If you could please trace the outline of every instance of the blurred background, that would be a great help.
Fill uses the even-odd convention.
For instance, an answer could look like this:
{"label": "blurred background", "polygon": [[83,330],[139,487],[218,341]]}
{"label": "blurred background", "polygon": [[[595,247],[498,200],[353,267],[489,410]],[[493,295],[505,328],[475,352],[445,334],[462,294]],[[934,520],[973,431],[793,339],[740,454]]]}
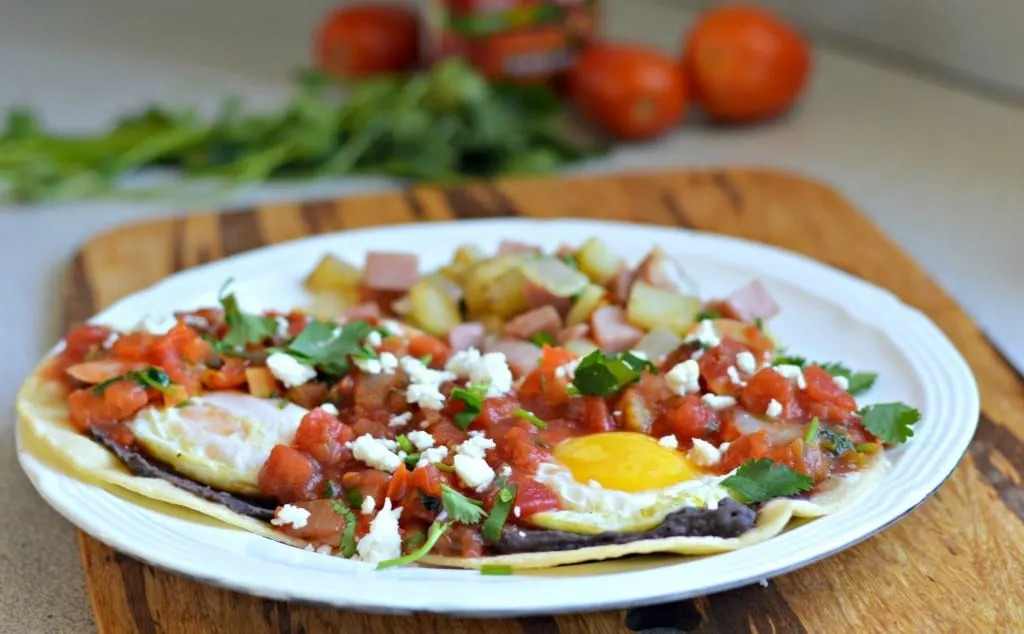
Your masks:
{"label": "blurred background", "polygon": [[[471,177],[716,165],[771,165],[827,182],[849,197],[947,288],[1019,368],[1024,366],[1024,334],[1017,324],[1024,305],[1018,272],[1023,270],[1024,130],[1024,4],[993,0],[863,0],[775,0],[741,5],[693,0],[424,0],[394,3],[173,0],[5,0],[0,9],[0,255],[3,324],[19,336],[0,367],[3,411],[10,411],[16,386],[57,335],[57,280],[77,245],[109,227],[156,216],[243,206],[259,201],[321,198],[400,187],[410,182],[456,183]],[[0,631],[64,631],[91,627],[70,530],[30,495],[12,459],[0,468],[0,530],[17,538],[0,552],[0,565],[23,580],[0,591]],[[13,456],[13,421],[4,419],[3,455]]]}

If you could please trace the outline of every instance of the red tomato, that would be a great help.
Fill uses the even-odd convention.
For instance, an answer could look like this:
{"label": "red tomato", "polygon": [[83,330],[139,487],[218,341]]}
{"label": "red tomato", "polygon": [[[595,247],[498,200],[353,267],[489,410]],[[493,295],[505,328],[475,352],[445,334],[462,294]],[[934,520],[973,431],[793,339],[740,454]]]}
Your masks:
{"label": "red tomato", "polygon": [[849,420],[857,408],[854,398],[845,390],[836,385],[832,377],[827,371],[816,365],[810,365],[804,371],[804,376],[807,383],[807,387],[800,396],[803,399],[807,417],[817,416],[821,420],[829,421],[845,422]]}
{"label": "red tomato", "polygon": [[683,76],[677,64],[661,53],[643,46],[620,44],[595,44],[585,49],[568,75],[569,90],[575,102],[585,115],[614,136],[628,140],[640,140],[655,136],[673,127],[683,118],[687,103],[687,92]]}
{"label": "red tomato", "polygon": [[765,430],[760,430],[754,433],[744,436],[732,441],[722,457],[717,469],[722,473],[727,473],[749,460],[768,456],[771,449],[770,440]]}
{"label": "red tomato", "polygon": [[668,411],[655,422],[652,428],[652,436],[674,435],[682,446],[688,446],[694,438],[706,438],[718,428],[718,423],[716,412],[704,404],[698,395],[689,395],[684,398],[681,404]]}
{"label": "red tomato", "polygon": [[436,368],[442,368],[447,360],[450,352],[449,347],[442,341],[436,337],[429,335],[419,335],[411,338],[408,345],[408,354],[415,357],[420,358],[426,356],[430,357],[430,366]]}
{"label": "red tomato", "polygon": [[71,423],[79,432],[85,432],[94,425],[102,426],[110,425],[129,418],[149,402],[148,391],[129,380],[120,380],[105,388],[101,395],[97,395],[92,387],[76,390],[68,395],[67,401]]}
{"label": "red tomato", "polygon": [[419,51],[419,21],[415,11],[400,6],[352,5],[334,11],[323,20],[316,35],[314,52],[317,66],[322,70],[343,78],[362,77],[378,74],[396,73],[408,70],[416,64]]}
{"label": "red tomato", "polygon": [[519,518],[526,518],[537,513],[560,509],[560,504],[558,496],[545,486],[526,476],[513,476],[512,480],[517,486],[514,506],[519,508]]}
{"label": "red tomato", "polygon": [[214,390],[226,390],[238,388],[246,382],[245,368],[243,360],[233,357],[228,357],[219,369],[206,369],[202,371],[201,380],[204,387]]}
{"label": "red tomato", "polygon": [[316,466],[310,458],[303,453],[285,445],[275,445],[261,469],[258,478],[260,490],[266,495],[283,502],[315,499],[316,495],[312,492],[319,481]]}
{"label": "red tomato", "polygon": [[342,423],[339,419],[320,408],[316,408],[304,415],[297,430],[293,443],[294,447],[309,454],[322,465],[334,465],[343,457],[350,456],[350,451],[343,447],[345,443],[353,440],[356,436],[352,428]]}
{"label": "red tomato", "polygon": [[777,116],[792,106],[804,87],[810,65],[808,46],[799,33],[770,13],[752,6],[724,6],[707,11],[696,22],[687,36],[682,65],[685,75],[690,82],[695,99],[713,119],[725,122],[753,121]]}
{"label": "red tomato", "polygon": [[396,471],[394,471],[386,489],[386,497],[392,500],[393,505],[400,505],[400,501],[405,495],[410,485],[410,472],[403,462]]}
{"label": "red tomato", "polygon": [[120,359],[139,362],[147,360],[148,349],[154,338],[153,335],[146,332],[135,332],[126,334],[117,339],[114,343],[111,349],[112,355]]}
{"label": "red tomato", "polygon": [[612,416],[607,403],[602,397],[596,396],[582,396],[584,406],[583,411],[584,418],[583,422],[586,428],[592,432],[604,432],[616,429],[616,424]]}
{"label": "red tomato", "polygon": [[551,457],[550,452],[538,445],[538,439],[534,433],[518,426],[513,426],[497,441],[498,449],[504,460],[516,468],[528,473],[533,473],[541,462],[549,461]]}
{"label": "red tomato", "polygon": [[793,410],[794,392],[789,380],[779,374],[771,368],[763,368],[754,375],[740,394],[739,399],[740,404],[748,411],[759,416],[766,412],[769,404],[774,399],[783,406],[783,412],[780,418],[787,419],[794,418],[796,414]]}
{"label": "red tomato", "polygon": [[737,386],[733,384],[727,373],[728,367],[735,367],[736,357],[739,353],[748,350],[745,346],[730,337],[724,336],[720,345],[705,352],[698,361],[702,378],[710,391],[720,395],[731,395],[737,390]]}

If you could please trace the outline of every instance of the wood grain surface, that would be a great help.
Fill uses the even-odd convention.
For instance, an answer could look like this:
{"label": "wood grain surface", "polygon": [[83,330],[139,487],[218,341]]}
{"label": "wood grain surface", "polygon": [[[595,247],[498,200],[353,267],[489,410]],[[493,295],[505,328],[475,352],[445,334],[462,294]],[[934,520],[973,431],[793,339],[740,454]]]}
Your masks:
{"label": "wood grain surface", "polygon": [[832,189],[799,177],[770,171],[730,169],[561,179],[515,180],[453,188],[416,187],[402,193],[297,204],[277,204],[228,214],[205,213],[118,229],[88,242],[70,264],[65,289],[67,322],[80,321],[124,295],[150,285],[171,272],[260,246],[316,233],[382,224],[503,216],[606,218],[701,229],[740,236],[797,251],[883,286],[932,317],[966,357],[980,383],[983,411],[977,435],[952,478],[926,503],[881,534],[821,562],[772,580],[767,587],[755,585],[691,601],[629,611],[482,621],[424,615],[405,617],[360,614],[321,607],[263,600],[204,585],[132,560],[79,533],[79,541],[93,609],[100,632],[401,632],[479,632],[543,634],[606,633],[662,628],[700,632],[975,632],[1024,632],[1024,381],[946,293],[882,233]]}

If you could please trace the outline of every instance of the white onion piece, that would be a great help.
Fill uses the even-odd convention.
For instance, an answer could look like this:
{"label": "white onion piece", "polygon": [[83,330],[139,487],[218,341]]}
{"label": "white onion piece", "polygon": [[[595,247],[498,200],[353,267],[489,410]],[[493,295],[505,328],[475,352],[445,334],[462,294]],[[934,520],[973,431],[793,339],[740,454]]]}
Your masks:
{"label": "white onion piece", "polygon": [[806,432],[806,425],[802,423],[795,423],[763,420],[740,408],[736,408],[733,412],[732,424],[743,434],[747,435],[755,433],[761,430],[765,430],[772,443],[778,445],[784,445],[797,438],[803,437]]}
{"label": "white onion piece", "polygon": [[656,364],[660,364],[667,356],[678,348],[682,342],[682,338],[667,328],[657,327],[650,331],[634,346],[633,350],[643,352],[649,360]]}

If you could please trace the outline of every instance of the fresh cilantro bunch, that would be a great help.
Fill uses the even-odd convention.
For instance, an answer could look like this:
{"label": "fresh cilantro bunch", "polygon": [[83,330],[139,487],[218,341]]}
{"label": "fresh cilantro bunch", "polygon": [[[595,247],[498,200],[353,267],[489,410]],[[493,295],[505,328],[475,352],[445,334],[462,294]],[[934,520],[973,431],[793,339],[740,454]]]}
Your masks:
{"label": "fresh cilantro bunch", "polygon": [[581,359],[574,372],[573,388],[580,394],[598,396],[606,396],[617,392],[627,385],[639,380],[645,371],[656,372],[655,366],[649,361],[629,352],[610,355],[598,349]]}

